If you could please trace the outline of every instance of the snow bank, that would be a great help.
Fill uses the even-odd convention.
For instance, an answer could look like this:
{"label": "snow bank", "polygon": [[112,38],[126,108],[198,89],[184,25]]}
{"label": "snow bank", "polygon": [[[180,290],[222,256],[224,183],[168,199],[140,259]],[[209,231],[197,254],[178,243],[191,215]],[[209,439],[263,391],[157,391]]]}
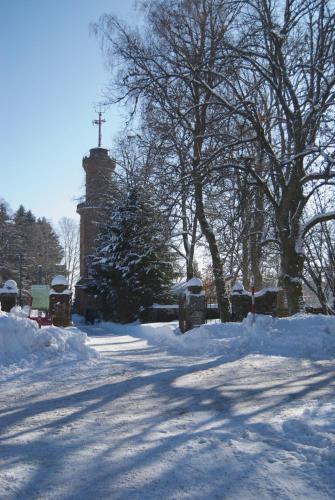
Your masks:
{"label": "snow bank", "polygon": [[14,364],[22,365],[28,362],[36,362],[38,363],[55,358],[60,359],[65,362],[72,360],[86,360],[97,356],[97,352],[86,345],[87,334],[76,329],[65,329],[54,327],[50,327],[39,329],[36,322],[28,319],[25,313],[18,308],[14,308],[10,314],[0,312],[0,366],[8,366]]}
{"label": "snow bank", "polygon": [[257,315],[254,323],[250,314],[242,323],[208,324],[192,330],[181,335],[176,323],[143,325],[113,325],[112,331],[119,334],[126,333],[147,340],[150,344],[162,347],[172,354],[181,355],[218,355],[225,356],[227,360],[251,354],[305,358],[314,360],[319,359],[330,359],[335,357],[335,317],[319,315],[297,315],[290,318],[273,318],[269,316]]}

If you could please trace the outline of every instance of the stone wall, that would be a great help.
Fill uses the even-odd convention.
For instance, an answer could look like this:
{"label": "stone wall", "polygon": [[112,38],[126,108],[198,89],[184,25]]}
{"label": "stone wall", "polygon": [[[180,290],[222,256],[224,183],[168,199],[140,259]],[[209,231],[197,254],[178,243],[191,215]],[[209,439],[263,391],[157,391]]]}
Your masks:
{"label": "stone wall", "polygon": [[[237,291],[233,291],[230,298],[232,307],[232,321],[241,321],[251,312],[252,298],[251,292],[243,290]],[[255,306],[256,314],[262,314],[277,315],[277,303],[278,289],[272,288],[274,289],[264,289],[255,293]]]}
{"label": "stone wall", "polygon": [[148,323],[165,322],[174,321],[178,320],[178,313],[179,309],[177,304],[172,304],[170,305],[162,305],[161,307],[157,306],[153,307],[149,307],[142,310],[139,317],[141,323]]}

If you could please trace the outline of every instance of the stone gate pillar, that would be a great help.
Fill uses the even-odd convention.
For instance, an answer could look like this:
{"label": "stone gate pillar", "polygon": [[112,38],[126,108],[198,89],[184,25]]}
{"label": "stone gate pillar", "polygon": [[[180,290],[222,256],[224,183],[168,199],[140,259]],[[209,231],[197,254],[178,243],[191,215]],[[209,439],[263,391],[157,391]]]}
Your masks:
{"label": "stone gate pillar", "polygon": [[67,279],[63,276],[59,275],[54,277],[51,284],[51,289],[49,293],[49,313],[52,318],[52,322],[54,326],[62,327],[66,327],[71,325],[71,317],[72,293],[68,286]]}
{"label": "stone gate pillar", "polygon": [[17,284],[14,280],[7,280],[2,288],[0,288],[0,301],[1,305],[0,309],[5,312],[10,312],[11,309],[17,305],[17,297],[18,293]]}
{"label": "stone gate pillar", "polygon": [[183,333],[206,322],[207,304],[202,282],[199,278],[193,278],[188,281],[186,291],[180,296],[179,305],[179,327],[182,333]]}

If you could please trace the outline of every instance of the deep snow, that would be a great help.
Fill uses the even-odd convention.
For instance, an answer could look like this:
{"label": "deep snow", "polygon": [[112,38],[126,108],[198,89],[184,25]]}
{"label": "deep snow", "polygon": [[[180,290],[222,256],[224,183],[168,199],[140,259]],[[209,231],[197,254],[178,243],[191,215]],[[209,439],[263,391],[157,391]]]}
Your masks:
{"label": "deep snow", "polygon": [[59,362],[65,363],[71,360],[85,360],[93,357],[97,357],[97,352],[86,344],[87,334],[76,329],[65,329],[54,327],[50,327],[39,329],[37,322],[28,319],[26,313],[18,307],[13,309],[9,314],[0,311],[0,367],[11,366],[11,372],[15,371],[16,367],[29,366],[29,364],[39,365],[44,361],[50,361],[56,358]]}
{"label": "deep snow", "polygon": [[[15,364],[1,370],[0,421],[1,440],[0,457],[0,499],[21,499],[251,499],[255,498],[306,499],[330,499],[335,497],[335,371],[335,318],[302,316],[281,320],[260,316],[254,325],[249,317],[243,324],[208,325],[181,336],[175,331],[176,324],[156,325],[116,325],[104,323],[93,326],[77,325],[90,335],[89,344],[101,353],[101,357],[80,361],[64,353],[53,357],[38,356],[19,368]],[[71,334],[80,333],[73,328]]]}

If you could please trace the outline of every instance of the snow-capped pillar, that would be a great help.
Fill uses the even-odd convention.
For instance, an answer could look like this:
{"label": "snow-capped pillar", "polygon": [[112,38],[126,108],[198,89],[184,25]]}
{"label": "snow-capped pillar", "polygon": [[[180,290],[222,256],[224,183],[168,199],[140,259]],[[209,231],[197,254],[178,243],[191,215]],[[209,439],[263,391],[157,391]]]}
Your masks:
{"label": "snow-capped pillar", "polygon": [[4,285],[3,288],[0,288],[0,309],[4,312],[10,312],[11,309],[17,305],[17,301],[18,291],[16,282],[13,280],[7,280]]}
{"label": "snow-capped pillar", "polygon": [[250,293],[246,291],[242,283],[238,281],[234,284],[230,298],[232,306],[232,321],[241,321],[247,316],[250,311]]}
{"label": "snow-capped pillar", "polygon": [[202,282],[199,278],[193,278],[187,282],[187,287],[185,293],[180,297],[179,308],[179,326],[182,333],[200,325],[205,323],[206,321],[207,304]]}
{"label": "snow-capped pillar", "polygon": [[71,325],[71,305],[72,293],[68,286],[67,279],[63,276],[60,275],[53,278],[51,285],[51,289],[49,295],[49,313],[52,318],[53,325],[60,327],[66,327]]}

